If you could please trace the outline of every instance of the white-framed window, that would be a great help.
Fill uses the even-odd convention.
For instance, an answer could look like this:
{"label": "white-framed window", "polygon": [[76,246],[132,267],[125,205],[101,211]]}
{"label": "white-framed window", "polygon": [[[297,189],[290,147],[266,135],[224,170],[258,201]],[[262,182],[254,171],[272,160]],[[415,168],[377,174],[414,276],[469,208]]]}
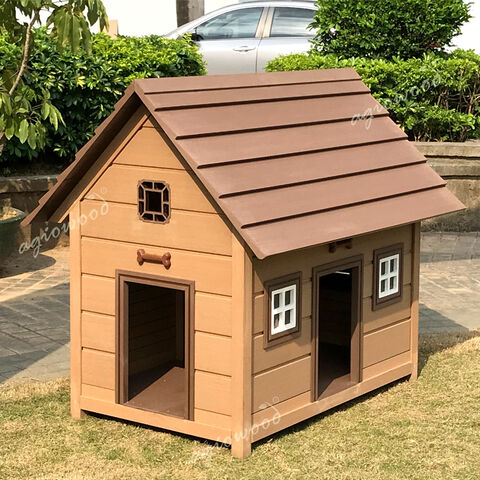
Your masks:
{"label": "white-framed window", "polygon": [[385,307],[402,299],[403,257],[403,244],[396,244],[394,245],[374,250],[373,261],[374,259],[373,289],[372,308],[374,310]]}
{"label": "white-framed window", "polygon": [[395,254],[379,260],[378,291],[378,298],[384,298],[399,292],[399,272],[400,254]]}
{"label": "white-framed window", "polygon": [[275,335],[292,329],[296,327],[296,313],[297,289],[297,285],[293,284],[279,289],[272,290],[271,295],[271,323],[270,327],[271,335]]}

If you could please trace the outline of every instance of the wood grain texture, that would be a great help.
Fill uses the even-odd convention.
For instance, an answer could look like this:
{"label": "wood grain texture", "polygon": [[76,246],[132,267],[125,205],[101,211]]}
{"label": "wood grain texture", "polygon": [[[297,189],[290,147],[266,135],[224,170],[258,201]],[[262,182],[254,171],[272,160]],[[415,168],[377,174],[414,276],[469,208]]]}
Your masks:
{"label": "wood grain texture", "polygon": [[196,312],[195,319],[195,329],[202,332],[211,333],[220,335],[231,336],[232,330],[232,303],[231,298],[197,292],[195,296],[195,308]]}
{"label": "wood grain texture", "polygon": [[410,358],[411,360],[411,354],[409,350],[382,361],[374,364],[370,366],[363,369],[363,380],[365,381],[400,367],[406,364],[411,365]]}
{"label": "wood grain texture", "polygon": [[412,226],[413,247],[412,250],[412,261],[411,265],[412,273],[412,290],[411,313],[411,353],[412,371],[411,380],[415,380],[418,375],[418,335],[419,313],[419,291],[420,269],[420,230],[421,226],[419,222],[418,222]]}
{"label": "wood grain texture", "polygon": [[198,370],[232,376],[232,341],[229,337],[225,337],[201,332],[195,332],[195,353],[194,368]]}
{"label": "wood grain texture", "polygon": [[307,356],[263,373],[254,376],[253,387],[253,413],[261,410],[263,405],[267,405],[284,401],[307,391],[311,389],[311,356]]}
{"label": "wood grain texture", "polygon": [[389,383],[409,375],[412,367],[409,362],[395,369],[386,371],[380,375],[364,381],[361,383],[335,394],[307,405],[282,414],[280,421],[275,424],[272,421],[267,429],[260,428],[253,436],[253,441],[258,441],[290,426],[321,413],[373,390]]}
{"label": "wood grain texture", "polygon": [[[82,271],[89,274],[114,278],[116,269],[128,270],[140,273],[157,274],[168,277],[177,278],[195,279],[197,291],[226,295],[231,295],[231,281],[232,269],[230,257],[178,250],[166,246],[154,247],[147,247],[143,244],[137,243],[131,243],[82,237]],[[170,269],[165,269],[162,265],[146,262],[140,267],[137,261],[137,251],[141,247],[149,253],[162,256],[168,249],[172,256]]]}
{"label": "wood grain texture", "polygon": [[82,347],[85,347],[112,353],[115,353],[115,317],[111,315],[106,315],[84,311],[81,318],[82,322],[81,329]]}
{"label": "wood grain texture", "polygon": [[311,316],[303,317],[299,336],[292,340],[266,349],[264,347],[264,339],[263,334],[255,336],[253,342],[253,373],[255,374],[293,360],[311,353]]}
{"label": "wood grain texture", "polygon": [[113,163],[120,165],[131,165],[145,167],[164,168],[180,170],[185,170],[182,164],[159,134],[155,129],[147,128],[141,128],[119,155],[115,159]]}
{"label": "wood grain texture", "polygon": [[85,236],[119,241],[187,250],[225,255],[231,255],[231,233],[221,217],[215,214],[181,211],[173,211],[169,224],[161,224],[139,221],[136,206],[116,203],[108,203],[107,211],[103,216],[100,210],[104,203],[99,201],[89,200],[84,200],[81,205],[81,212],[86,220],[82,231]]}
{"label": "wood grain texture", "polygon": [[99,400],[106,402],[115,403],[115,391],[111,389],[104,388],[86,384],[82,384],[82,397],[86,397]]}
{"label": "wood grain texture", "polygon": [[87,411],[91,411],[112,417],[119,418],[134,422],[168,430],[208,439],[215,441],[219,438],[229,438],[230,430],[214,426],[197,423],[192,421],[186,420],[171,416],[160,414],[109,402],[82,396],[80,400],[81,408]]}
{"label": "wood grain texture", "polygon": [[232,419],[231,416],[225,415],[220,414],[199,409],[194,409],[194,421],[197,423],[217,427],[230,431],[231,427],[231,423]]}
{"label": "wood grain texture", "polygon": [[115,357],[113,354],[84,348],[82,350],[82,383],[107,389],[111,390],[115,390]]}
{"label": "wood grain texture", "polygon": [[252,383],[252,334],[253,312],[253,268],[251,260],[242,244],[232,234],[232,250],[233,254],[232,261],[233,270],[232,277],[232,352],[233,356],[232,371],[232,454],[238,458],[244,458],[251,454],[251,445]]}
{"label": "wood grain texture", "polygon": [[365,335],[363,341],[363,366],[364,368],[405,352],[410,350],[411,332],[411,323],[409,319],[405,321]]}
{"label": "wood grain texture", "polygon": [[[215,209],[198,187],[193,179],[191,171],[160,168],[151,168],[118,164],[114,164],[108,168],[87,193],[86,197],[103,198],[106,202],[126,203],[137,206],[138,198],[138,182],[144,180],[160,181],[168,184],[172,193],[171,200],[171,209],[216,213]],[[160,165],[162,159],[157,159]]]}
{"label": "wood grain texture", "polygon": [[106,315],[115,316],[115,282],[113,279],[88,275],[82,275],[82,309],[94,313],[100,313]]}
{"label": "wood grain texture", "polygon": [[[81,228],[79,224],[77,227],[70,230],[70,257],[69,261],[70,271],[70,398],[70,409],[72,417],[77,418],[81,418],[83,414],[80,407],[80,400],[82,377],[82,366],[81,347],[82,341],[81,318],[81,301],[82,295],[81,272]],[[70,219],[80,217],[80,206],[78,201],[73,206],[70,212]]]}
{"label": "wood grain texture", "polygon": [[204,372],[195,371],[194,398],[195,409],[200,409],[225,415],[232,415],[232,400],[231,377]]}

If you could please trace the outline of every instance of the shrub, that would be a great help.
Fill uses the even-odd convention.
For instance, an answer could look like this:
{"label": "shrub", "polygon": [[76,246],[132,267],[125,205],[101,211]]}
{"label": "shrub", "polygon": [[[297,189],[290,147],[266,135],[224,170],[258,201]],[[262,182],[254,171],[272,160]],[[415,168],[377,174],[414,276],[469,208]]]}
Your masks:
{"label": "shrub", "polygon": [[[58,52],[52,39],[43,30],[35,35],[35,49],[31,59],[31,66],[25,75],[25,83],[35,89],[41,86],[49,92],[51,102],[61,111],[65,125],[59,125],[57,131],[46,123],[47,133],[46,146],[41,151],[30,148],[28,143],[22,144],[14,138],[8,142],[1,158],[0,169],[18,167],[18,159],[64,164],[72,160],[76,152],[93,134],[94,130],[113,110],[114,105],[123,94],[126,87],[136,78],[200,75],[205,73],[203,60],[196,47],[187,39],[171,40],[156,36],[139,38],[133,37],[121,37],[114,40],[103,34],[94,35],[91,55],[81,52],[73,54],[68,50]],[[7,43],[5,38],[0,37],[0,71],[8,70],[8,65],[21,51],[15,46]]]}
{"label": "shrub", "polygon": [[402,58],[419,57],[429,50],[437,50],[450,45],[453,37],[459,34],[462,24],[469,20],[469,5],[462,0],[318,0],[313,27],[318,31],[313,44],[325,54],[334,54],[346,57],[390,58],[397,56]]}
{"label": "shrub", "polygon": [[414,58],[406,60],[395,58],[391,60],[356,58],[342,59],[332,55],[321,55],[315,52],[282,56],[270,62],[267,66],[267,71],[304,70],[327,68],[352,67],[359,73],[378,101],[389,110],[392,117],[402,127],[412,140],[431,141],[463,141],[467,138],[480,138],[480,56],[470,51],[455,50],[451,55],[426,54],[421,58]]}

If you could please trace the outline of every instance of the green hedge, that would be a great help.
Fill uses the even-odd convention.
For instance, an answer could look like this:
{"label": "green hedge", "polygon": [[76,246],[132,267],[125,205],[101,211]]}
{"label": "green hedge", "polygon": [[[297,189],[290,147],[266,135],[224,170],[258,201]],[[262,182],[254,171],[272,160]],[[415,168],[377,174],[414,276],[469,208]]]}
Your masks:
{"label": "green hedge", "polygon": [[[41,86],[49,91],[52,103],[62,112],[65,123],[55,131],[49,124],[46,147],[42,151],[32,150],[27,143],[22,144],[16,139],[8,141],[0,161],[0,171],[14,170],[23,163],[34,159],[38,162],[65,164],[72,160],[76,152],[93,134],[95,128],[112,112],[114,105],[122,95],[126,87],[136,78],[200,75],[205,74],[203,60],[195,45],[185,39],[171,40],[156,36],[139,38],[133,37],[121,37],[114,40],[103,34],[94,35],[91,56],[84,53],[74,55],[68,51],[60,53],[56,50],[54,41],[42,30],[37,30],[35,38],[35,47],[29,69],[25,76],[25,82],[34,89]],[[7,43],[0,35],[0,74],[8,70],[21,53],[18,47]]]}
{"label": "green hedge", "polygon": [[400,124],[411,139],[426,141],[463,141],[470,138],[480,138],[480,56],[470,51],[457,50],[448,55],[427,54],[420,58],[403,60],[396,58],[389,60],[357,58],[341,59],[333,55],[321,55],[315,52],[278,57],[267,65],[267,71],[304,70],[328,68],[349,67],[355,68],[378,101],[389,110],[395,121]]}

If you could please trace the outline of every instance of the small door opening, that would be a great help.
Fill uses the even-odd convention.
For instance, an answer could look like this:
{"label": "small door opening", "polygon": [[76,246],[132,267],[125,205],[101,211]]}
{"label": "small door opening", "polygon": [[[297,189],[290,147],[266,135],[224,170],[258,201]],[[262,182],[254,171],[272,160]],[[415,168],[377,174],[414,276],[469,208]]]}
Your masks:
{"label": "small door opening", "polygon": [[360,381],[359,354],[359,320],[360,266],[347,266],[331,271],[318,272],[316,280],[316,330],[317,334],[316,343],[316,384],[316,398],[324,398],[347,388]]}
{"label": "small door opening", "polygon": [[130,280],[125,278],[121,287],[123,294],[123,313],[120,327],[119,370],[119,402],[132,407],[184,418],[189,418],[189,367],[187,317],[189,309],[189,292],[185,289],[172,288],[150,282],[146,283]]}

